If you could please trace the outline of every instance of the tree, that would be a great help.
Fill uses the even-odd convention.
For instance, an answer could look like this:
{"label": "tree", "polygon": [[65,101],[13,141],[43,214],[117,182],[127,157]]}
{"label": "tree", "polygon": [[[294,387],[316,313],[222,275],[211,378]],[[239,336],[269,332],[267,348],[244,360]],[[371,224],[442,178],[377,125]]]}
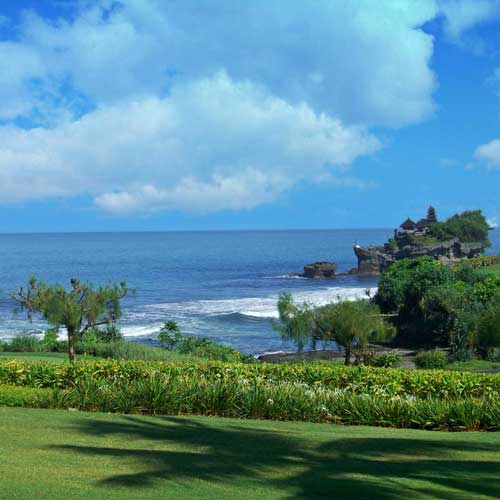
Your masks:
{"label": "tree", "polygon": [[13,297],[23,308],[27,309],[30,321],[34,312],[38,312],[54,327],[58,329],[62,326],[66,328],[68,339],[68,355],[70,362],[74,362],[76,355],[76,343],[91,329],[103,325],[113,325],[121,315],[120,301],[128,292],[125,282],[115,285],[101,286],[94,288],[90,285],[81,283],[76,279],[71,279],[71,289],[69,290],[58,284],[49,285],[39,282],[33,276],[26,287],[20,287]]}
{"label": "tree", "polygon": [[479,209],[474,211],[466,211],[459,215],[457,214],[451,217],[444,222],[437,222],[429,226],[429,235],[433,236],[439,240],[444,241],[457,238],[462,242],[477,242],[481,243],[486,247],[491,245],[488,234],[489,226],[484,216]]}
{"label": "tree", "polygon": [[339,298],[338,302],[318,307],[313,307],[306,303],[296,304],[290,294],[281,294],[278,304],[278,309],[280,317],[280,324],[276,325],[276,329],[281,332],[283,339],[294,340],[300,350],[310,341],[333,341],[344,348],[344,354],[345,364],[349,366],[353,352],[360,358],[370,340],[385,340],[393,336],[394,329],[384,321],[377,306],[367,300],[359,299],[355,301],[343,300]]}

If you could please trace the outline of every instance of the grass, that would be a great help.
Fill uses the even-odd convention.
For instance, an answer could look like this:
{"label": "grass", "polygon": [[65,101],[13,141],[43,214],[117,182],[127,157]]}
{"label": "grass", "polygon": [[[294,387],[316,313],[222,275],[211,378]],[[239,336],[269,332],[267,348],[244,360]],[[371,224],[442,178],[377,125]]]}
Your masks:
{"label": "grass", "polygon": [[15,359],[31,361],[47,361],[63,363],[68,361],[68,357],[67,353],[38,352],[0,352],[0,359],[4,358],[11,359]]}
{"label": "grass", "polygon": [[0,408],[0,420],[2,424],[1,455],[9,460],[0,460],[0,497],[11,500],[31,498],[48,499],[151,499],[162,498],[183,499],[312,499],[316,498],[361,499],[398,499],[405,495],[415,499],[476,499],[499,498],[500,434],[484,433],[437,433],[364,427],[339,427],[335,425],[252,421],[204,417],[182,418],[145,417],[13,408]]}
{"label": "grass", "polygon": [[489,266],[482,268],[481,267],[481,272],[487,274],[495,274],[500,275],[500,264],[496,264],[494,265]]}
{"label": "grass", "polygon": [[500,362],[494,362],[486,360],[475,359],[470,361],[460,362],[456,362],[448,364],[445,368],[450,370],[465,371],[477,371],[495,369],[500,369]]}

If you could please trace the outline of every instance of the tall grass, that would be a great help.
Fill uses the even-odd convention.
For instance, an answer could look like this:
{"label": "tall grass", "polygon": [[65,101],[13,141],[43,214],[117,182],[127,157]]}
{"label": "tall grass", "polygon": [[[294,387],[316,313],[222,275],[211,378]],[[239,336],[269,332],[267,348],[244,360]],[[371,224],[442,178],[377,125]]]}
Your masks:
{"label": "tall grass", "polygon": [[[500,405],[497,398],[492,397],[452,399],[376,396],[372,394],[355,394],[346,390],[312,389],[300,384],[283,383],[244,383],[185,379],[181,382],[160,374],[154,374],[144,380],[122,381],[118,379],[113,382],[89,377],[82,379],[71,389],[37,389],[13,387],[5,388],[0,387],[0,404],[32,407],[59,408],[106,412],[138,414],[169,415],[191,414],[227,417],[301,421],[437,430],[479,430],[498,431],[500,427]],[[19,389],[24,392],[16,394]]]}

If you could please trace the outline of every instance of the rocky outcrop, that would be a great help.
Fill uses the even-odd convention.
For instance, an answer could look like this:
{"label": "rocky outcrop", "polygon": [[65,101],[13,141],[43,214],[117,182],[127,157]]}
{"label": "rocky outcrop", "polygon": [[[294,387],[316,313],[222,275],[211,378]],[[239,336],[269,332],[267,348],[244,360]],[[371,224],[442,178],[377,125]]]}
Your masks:
{"label": "rocky outcrop", "polygon": [[316,279],[335,278],[337,265],[332,262],[318,262],[310,264],[304,266],[304,272],[302,276],[308,278],[312,279]]}
{"label": "rocky outcrop", "polygon": [[457,239],[453,239],[448,241],[426,244],[416,243],[411,237],[406,238],[399,238],[396,245],[391,246],[387,244],[382,247],[363,247],[355,246],[354,251],[358,259],[358,263],[357,274],[364,275],[373,275],[381,273],[392,263],[398,260],[406,258],[414,258],[426,256],[432,257],[446,264],[450,264],[458,262],[464,259],[473,258],[481,255],[483,248],[482,243],[464,243]]}

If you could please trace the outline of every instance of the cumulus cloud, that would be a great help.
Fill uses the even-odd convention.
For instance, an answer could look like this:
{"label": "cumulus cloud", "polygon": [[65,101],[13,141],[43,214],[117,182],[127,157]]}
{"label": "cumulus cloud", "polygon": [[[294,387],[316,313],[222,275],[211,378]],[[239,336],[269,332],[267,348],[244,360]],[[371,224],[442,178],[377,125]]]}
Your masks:
{"label": "cumulus cloud", "polygon": [[461,40],[462,35],[476,25],[485,22],[491,21],[500,17],[500,0],[440,0],[440,9],[445,18],[445,30],[450,39],[457,41]]}
{"label": "cumulus cloud", "polygon": [[477,147],[474,154],[474,159],[480,163],[483,164],[492,169],[500,169],[500,139],[495,139],[490,142]]}
{"label": "cumulus cloud", "polygon": [[52,129],[37,128],[25,130],[10,126],[0,128],[0,200],[13,201],[45,196],[69,196],[85,192],[93,194],[99,207],[117,213],[173,208],[208,211],[212,210],[249,208],[270,200],[296,183],[348,165],[358,156],[375,152],[380,146],[380,142],[363,127],[345,125],[327,115],[315,113],[306,103],[291,104],[250,82],[236,82],[222,72],[209,78],[174,87],[167,98],[145,97],[102,106],[77,120],[66,122]]}
{"label": "cumulus cloud", "polygon": [[47,21],[33,12],[26,14],[20,28],[20,45],[42,59],[48,70],[47,81],[70,84],[73,91],[84,95],[97,104],[123,99],[129,96],[168,91],[170,84],[208,77],[223,68],[233,78],[257,81],[271,92],[294,103],[305,101],[314,109],[337,116],[346,122],[397,127],[420,121],[433,111],[432,93],[436,81],[429,66],[433,45],[432,37],[421,30],[420,26],[435,16],[437,11],[433,1],[391,0],[353,2],[349,0],[316,0],[312,2],[290,2],[286,0],[243,2],[205,0],[174,2],[159,0],[125,0],[108,9],[102,6],[84,9],[72,20]]}
{"label": "cumulus cloud", "polygon": [[26,11],[12,31],[17,38],[0,42],[0,121],[0,202],[89,193],[99,208],[116,213],[170,209],[196,210],[245,209],[270,201],[299,182],[333,179],[332,184],[350,189],[361,183],[345,174],[350,164],[360,156],[374,153],[382,146],[369,127],[400,127],[424,120],[434,109],[432,94],[437,82],[430,66],[434,40],[421,26],[441,13],[446,16],[448,32],[459,34],[488,15],[486,7],[465,8],[460,0],[378,0],[316,0],[312,2],[207,0],[168,2],[161,0],[92,0],[74,3],[75,9],[67,18],[45,19],[35,11]]}

